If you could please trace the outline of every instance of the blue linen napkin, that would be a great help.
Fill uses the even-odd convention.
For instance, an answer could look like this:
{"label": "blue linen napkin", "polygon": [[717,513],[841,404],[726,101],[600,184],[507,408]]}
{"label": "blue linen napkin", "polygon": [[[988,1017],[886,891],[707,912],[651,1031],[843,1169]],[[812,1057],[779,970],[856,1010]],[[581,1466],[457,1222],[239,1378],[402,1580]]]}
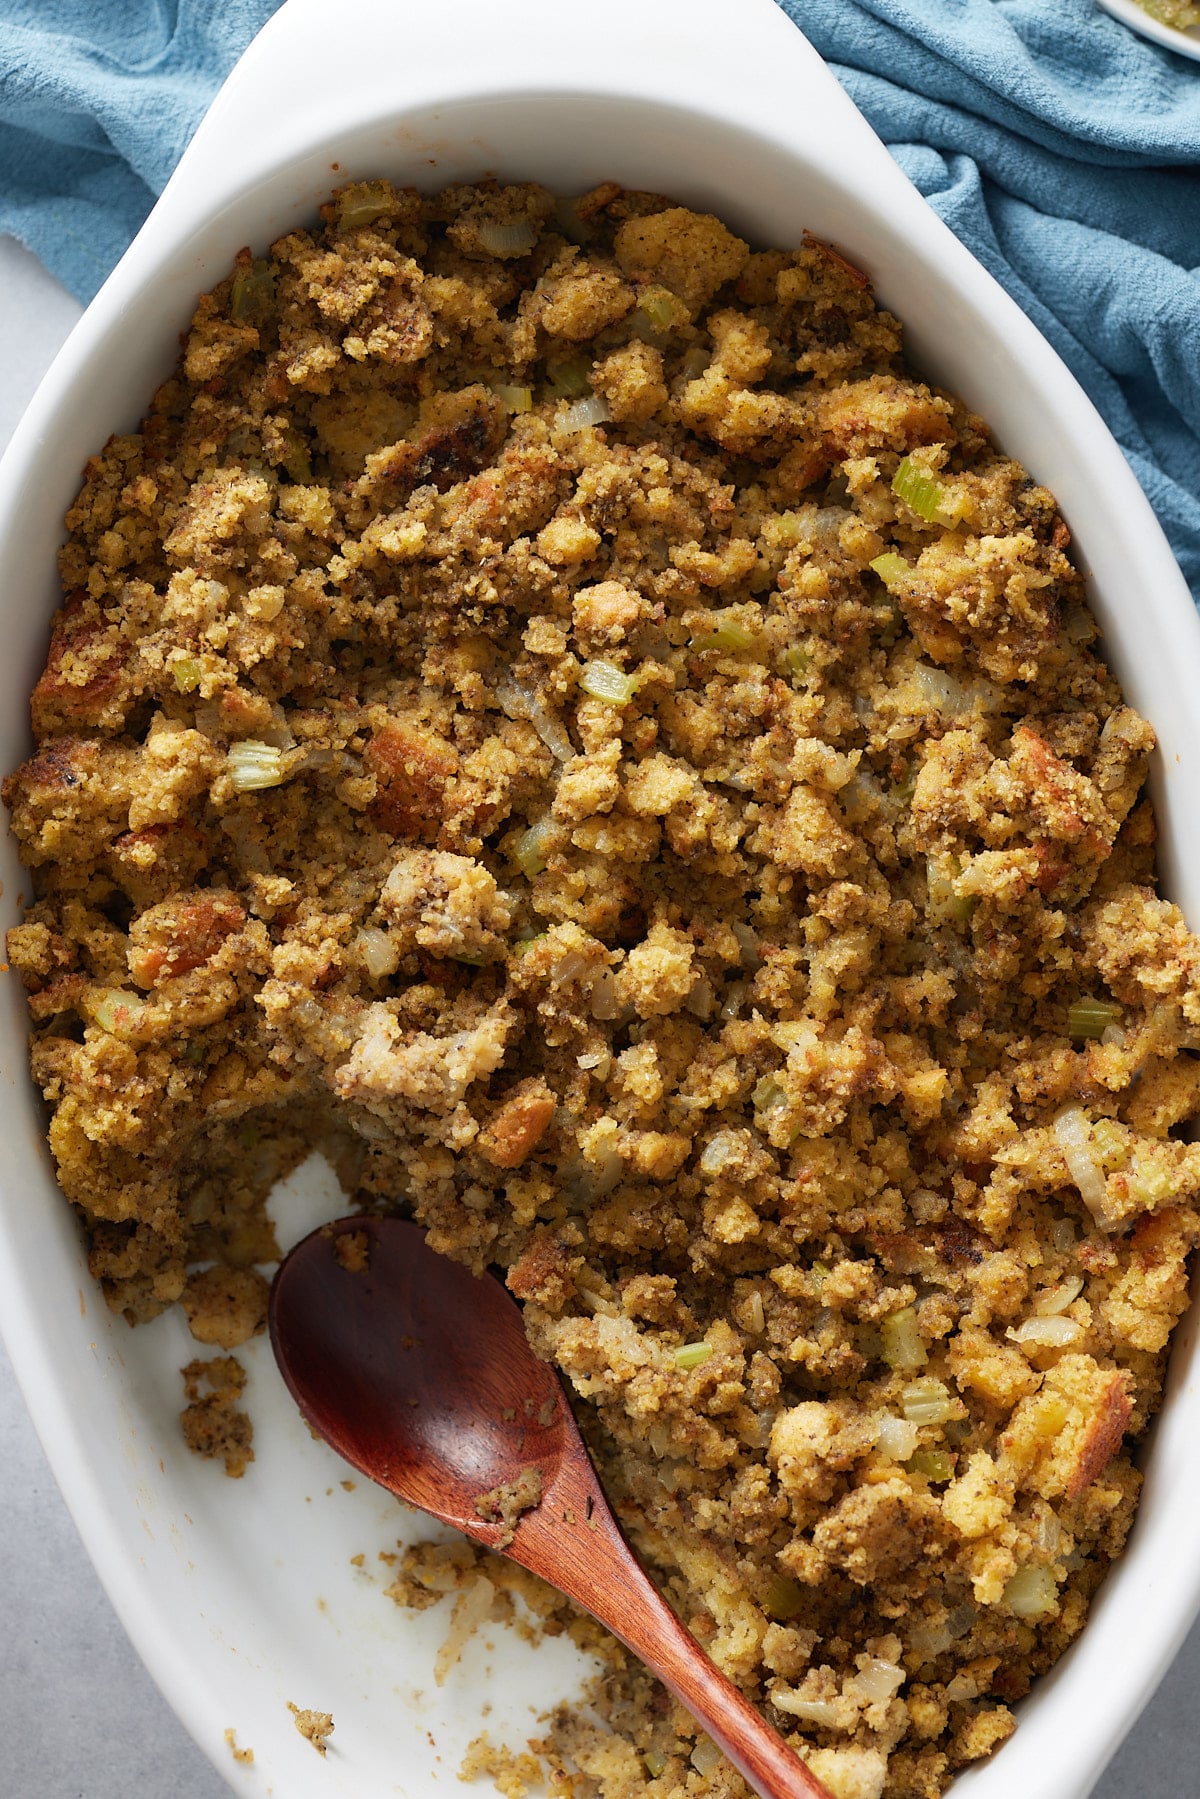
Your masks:
{"label": "blue linen napkin", "polygon": [[[1053,342],[1108,420],[1158,513],[1200,603],[1200,67],[1141,39],[1086,0],[779,0],[824,56],[917,187]],[[81,300],[91,297],[138,227],[235,57],[274,9],[277,0],[0,0],[0,229],[21,238]]]}

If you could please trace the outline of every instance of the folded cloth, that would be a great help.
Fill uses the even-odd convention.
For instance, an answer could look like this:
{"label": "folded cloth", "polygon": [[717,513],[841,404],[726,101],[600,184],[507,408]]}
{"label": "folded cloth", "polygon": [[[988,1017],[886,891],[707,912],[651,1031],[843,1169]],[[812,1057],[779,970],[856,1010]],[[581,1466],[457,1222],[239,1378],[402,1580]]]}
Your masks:
{"label": "folded cloth", "polygon": [[[1101,410],[1150,496],[1200,604],[1200,249],[1200,68],[1134,35],[1087,0],[779,0],[824,56],[917,187],[1055,345]],[[230,66],[277,0],[0,0],[0,229],[18,236],[81,299],[90,298],[141,222]]]}

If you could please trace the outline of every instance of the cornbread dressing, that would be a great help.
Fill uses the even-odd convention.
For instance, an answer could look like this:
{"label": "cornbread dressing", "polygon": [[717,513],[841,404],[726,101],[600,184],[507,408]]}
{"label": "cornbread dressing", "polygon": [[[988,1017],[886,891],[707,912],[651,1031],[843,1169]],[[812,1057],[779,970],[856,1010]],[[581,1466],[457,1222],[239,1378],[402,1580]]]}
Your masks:
{"label": "cornbread dressing", "polygon": [[[341,189],[314,230],[291,232],[200,300],[175,372],[137,433],[115,437],[89,464],[61,555],[65,599],[33,700],[36,753],[4,786],[35,896],[7,948],[30,993],[33,1073],[51,1106],[50,1143],[110,1304],[135,1323],[181,1301],[194,1336],[222,1354],[188,1368],[188,1440],[238,1473],[252,1455],[234,1350],[262,1327],[274,1235],[263,1201],[277,1178],[319,1145],[363,1204],[410,1209],[442,1253],[505,1273],[537,1350],[562,1369],[623,1526],[692,1633],[802,1752],[836,1799],[930,1799],[1013,1730],[1012,1705],[1073,1638],[1130,1525],[1139,1483],[1129,1449],[1155,1407],[1197,1228],[1200,1151],[1182,1136],[1200,1088],[1200,945],[1154,885],[1154,821],[1141,792],[1153,740],[1101,660],[1057,506],[958,400],[915,379],[864,274],[824,243],[755,253],[718,220],[609,183],[569,204],[534,186],[457,185],[431,199],[372,180]],[[612,1799],[745,1794],[743,1783],[647,1674],[593,1627],[606,1666],[589,1716],[560,1715],[539,1748],[560,1790]],[[539,1764],[479,1740],[472,1762],[517,1794]],[[474,1550],[449,1578],[508,1592]]]}

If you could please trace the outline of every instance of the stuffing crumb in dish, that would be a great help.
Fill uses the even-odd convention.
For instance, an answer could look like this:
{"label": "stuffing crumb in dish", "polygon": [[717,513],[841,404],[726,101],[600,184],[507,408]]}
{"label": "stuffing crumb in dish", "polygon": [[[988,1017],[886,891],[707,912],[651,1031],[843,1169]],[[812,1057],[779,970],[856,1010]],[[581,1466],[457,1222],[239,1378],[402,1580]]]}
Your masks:
{"label": "stuffing crumb in dish", "polygon": [[253,1749],[249,1747],[238,1747],[235,1728],[230,1727],[224,1731],[224,1740],[236,1762],[240,1765],[248,1766],[253,1765],[255,1757]]}
{"label": "stuffing crumb in dish", "polygon": [[[533,186],[459,185],[432,196],[362,181],[200,299],[180,360],[137,432],[113,438],[89,464],[60,559],[66,596],[33,697],[35,753],[3,788],[36,895],[7,945],[30,994],[33,1072],[50,1105],[50,1142],[110,1305],[136,1323],[179,1301],[198,1340],[227,1352],[261,1330],[275,1241],[264,1196],[316,1145],[363,1204],[410,1210],[442,1253],[504,1271],[536,1349],[564,1372],[605,1485],[638,1552],[698,1641],[790,1738],[838,1799],[930,1799],[1014,1729],[1012,1706],[1072,1640],[1131,1523],[1139,1479],[1130,1451],[1155,1408],[1197,1232],[1200,1150],[1183,1135],[1200,1087],[1200,945],[1154,883],[1154,821],[1142,787],[1154,737],[1107,672],[1054,497],[991,443],[981,419],[906,369],[898,322],[875,304],[867,276],[825,243],[756,252],[717,219],[609,183],[568,204]],[[679,1799],[744,1791],[686,1715],[594,1625],[605,1670],[589,1716],[561,1713],[539,1752],[572,1792]],[[252,1453],[232,1355],[188,1368],[187,1439],[238,1474]],[[511,1591],[498,1561],[467,1550],[439,1676]],[[392,1596],[421,1604],[437,1594],[403,1569]]]}
{"label": "stuffing crumb in dish", "polygon": [[289,1700],[287,1709],[292,1714],[297,1731],[310,1742],[316,1751],[323,1757],[327,1754],[327,1740],[335,1729],[333,1715],[313,1710],[299,1708]]}
{"label": "stuffing crumb in dish", "polygon": [[245,1373],[236,1358],[231,1356],[194,1360],[181,1369],[187,1403],[180,1418],[184,1441],[195,1454],[223,1462],[226,1475],[232,1478],[242,1478],[249,1463],[254,1461],[251,1419],[238,1405],[245,1385]]}
{"label": "stuffing crumb in dish", "polygon": [[476,1499],[474,1509],[480,1520],[498,1523],[503,1527],[495,1547],[503,1549],[513,1542],[516,1525],[522,1515],[538,1506],[542,1498],[542,1473],[534,1465],[521,1469],[515,1479],[483,1493]]}

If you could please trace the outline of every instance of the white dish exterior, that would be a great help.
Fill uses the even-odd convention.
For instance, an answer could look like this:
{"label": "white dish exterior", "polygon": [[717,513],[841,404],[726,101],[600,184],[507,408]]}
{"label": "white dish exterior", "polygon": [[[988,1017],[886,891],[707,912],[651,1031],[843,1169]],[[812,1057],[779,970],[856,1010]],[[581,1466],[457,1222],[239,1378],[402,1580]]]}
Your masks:
{"label": "white dish exterior", "polygon": [[[611,177],[711,209],[762,245],[795,243],[807,227],[870,270],[882,301],[906,321],[912,361],[984,413],[1001,443],[1054,489],[1092,575],[1092,600],[1125,691],[1160,733],[1157,785],[1165,884],[1193,921],[1200,920],[1200,737],[1191,699],[1200,686],[1200,620],[1149,505],[1094,409],[1033,327],[927,209],[774,0],[608,0],[601,26],[557,0],[451,0],[421,9],[379,0],[289,0],[234,71],[139,238],[67,342],[0,466],[0,594],[6,611],[0,767],[11,769],[28,753],[27,696],[41,666],[57,592],[53,557],[84,460],[113,429],[131,429],[172,360],[196,295],[219,279],[243,243],[259,248],[312,214],[337,180],[381,174],[429,188],[491,170],[570,194]],[[258,1459],[241,1484],[185,1453],[174,1421],[182,1399],[177,1370],[195,1348],[174,1315],[131,1334],[94,1292],[43,1142],[44,1120],[26,1072],[24,1000],[12,978],[0,984],[0,1309],[11,1354],[56,1474],[118,1612],[170,1702],[236,1792],[302,1799],[426,1799],[453,1779],[462,1751],[479,1730],[520,1747],[537,1712],[574,1687],[583,1664],[558,1643],[534,1652],[511,1637],[474,1642],[442,1690],[430,1678],[446,1612],[399,1613],[385,1601],[379,1552],[425,1529],[373,1489],[342,1490],[346,1469],[299,1425],[261,1339],[250,1357]],[[955,1799],[1083,1799],[1175,1652],[1200,1602],[1200,1545],[1191,1497],[1200,1485],[1200,1436],[1187,1416],[1197,1375],[1195,1313],[1179,1329],[1168,1405],[1157,1427],[1139,1525],[1079,1644],[1022,1708],[1020,1729],[995,1760],[960,1777]],[[332,1178],[309,1169],[276,1208],[285,1245],[340,1205]],[[338,1730],[325,1762],[294,1732],[286,1701],[334,1712]],[[10,840],[0,847],[0,926],[13,923],[26,881]],[[255,1750],[253,1766],[234,1764],[224,1731]]]}
{"label": "white dish exterior", "polygon": [[1139,34],[1162,45],[1183,57],[1200,61],[1200,27],[1192,27],[1185,31],[1167,25],[1152,17],[1134,0],[1096,0],[1101,8]]}

